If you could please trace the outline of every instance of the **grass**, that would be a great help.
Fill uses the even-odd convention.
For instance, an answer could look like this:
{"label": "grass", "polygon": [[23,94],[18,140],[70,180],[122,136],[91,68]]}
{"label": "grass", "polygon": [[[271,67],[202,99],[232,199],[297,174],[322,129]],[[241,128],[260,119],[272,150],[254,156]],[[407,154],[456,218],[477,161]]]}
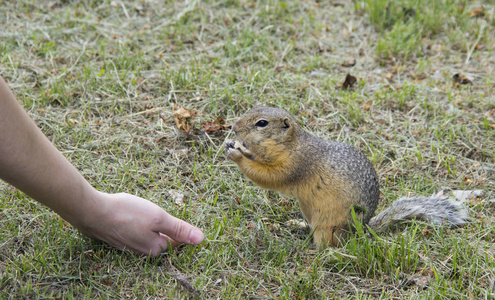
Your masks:
{"label": "grass", "polygon": [[[447,34],[445,38],[449,39],[450,47],[460,48],[471,54],[480,41],[487,42],[485,35],[485,30],[487,26],[493,25],[493,13],[487,13],[482,3],[471,4],[470,2],[463,0],[429,1],[422,0],[400,1],[379,0],[375,1],[369,0],[365,1],[356,1],[356,7],[362,6],[368,14],[370,21],[383,35],[378,40],[376,48],[380,57],[385,58],[397,57],[406,59],[410,56],[421,55],[428,50],[431,39],[437,40],[439,35]],[[487,1],[487,4],[493,4],[493,1]],[[471,19],[475,17],[475,22]]]}
{"label": "grass", "polygon": [[[54,213],[4,183],[0,183],[0,298],[188,298],[192,295],[174,279],[167,267],[169,260],[207,298],[288,298],[311,299],[346,298],[491,299],[495,297],[495,234],[494,217],[495,179],[494,12],[494,1],[404,1],[302,2],[296,1],[226,2],[204,1],[175,2],[161,1],[1,1],[0,72],[39,127],[95,187],[108,192],[126,191],[149,199],[173,214],[205,230],[206,241],[198,247],[184,247],[155,259],[133,256],[84,237]],[[468,226],[457,229],[440,228],[414,221],[375,236],[357,233],[344,248],[316,251],[309,230],[289,225],[288,220],[303,218],[295,200],[262,190],[246,179],[224,155],[222,143],[231,134],[226,130],[195,136],[182,134],[174,125],[173,104],[198,111],[194,126],[223,117],[229,125],[253,105],[262,104],[284,107],[293,113],[305,128],[320,137],[345,142],[361,149],[374,163],[382,185],[381,208],[403,195],[429,195],[440,190],[484,190],[483,196],[466,202],[472,219]],[[348,72],[359,80],[350,90],[335,89]],[[173,189],[186,194],[187,206],[176,205],[168,192]],[[469,77],[473,84],[453,85],[452,76],[459,73]],[[344,62],[355,60],[355,66],[344,66]]]}

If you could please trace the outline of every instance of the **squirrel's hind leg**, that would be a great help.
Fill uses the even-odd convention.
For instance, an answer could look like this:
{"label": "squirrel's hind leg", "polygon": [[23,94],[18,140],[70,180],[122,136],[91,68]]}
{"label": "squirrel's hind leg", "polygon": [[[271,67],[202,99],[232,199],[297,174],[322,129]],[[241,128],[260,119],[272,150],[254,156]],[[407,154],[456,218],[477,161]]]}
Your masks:
{"label": "squirrel's hind leg", "polygon": [[316,228],[313,235],[314,240],[316,244],[320,249],[326,246],[335,247],[339,247],[343,246],[346,242],[349,236],[349,229],[347,228],[336,226],[329,227],[321,228]]}

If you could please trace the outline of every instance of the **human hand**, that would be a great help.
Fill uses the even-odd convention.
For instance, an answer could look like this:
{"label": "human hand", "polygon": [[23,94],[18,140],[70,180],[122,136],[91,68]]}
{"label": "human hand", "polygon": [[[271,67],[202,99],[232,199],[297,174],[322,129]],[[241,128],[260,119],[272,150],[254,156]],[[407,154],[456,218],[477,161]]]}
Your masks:
{"label": "human hand", "polygon": [[158,255],[168,248],[169,241],[173,247],[183,243],[188,244],[198,244],[202,242],[204,238],[203,234],[200,230],[186,222],[170,215],[158,206],[147,200],[139,197],[124,193],[110,194],[95,191],[98,198],[97,203],[101,203],[101,207],[98,207],[96,211],[84,218],[84,225],[73,224],[86,235],[103,241],[118,248],[130,250],[137,253],[154,256]]}

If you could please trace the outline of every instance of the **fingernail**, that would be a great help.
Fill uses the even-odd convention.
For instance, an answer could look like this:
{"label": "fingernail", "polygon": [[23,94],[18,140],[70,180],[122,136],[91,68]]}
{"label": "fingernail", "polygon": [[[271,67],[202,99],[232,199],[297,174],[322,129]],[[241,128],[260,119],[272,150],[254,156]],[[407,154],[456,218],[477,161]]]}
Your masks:
{"label": "fingernail", "polygon": [[195,244],[199,244],[203,241],[204,237],[203,233],[201,231],[197,229],[192,229],[189,235],[189,237],[190,243]]}

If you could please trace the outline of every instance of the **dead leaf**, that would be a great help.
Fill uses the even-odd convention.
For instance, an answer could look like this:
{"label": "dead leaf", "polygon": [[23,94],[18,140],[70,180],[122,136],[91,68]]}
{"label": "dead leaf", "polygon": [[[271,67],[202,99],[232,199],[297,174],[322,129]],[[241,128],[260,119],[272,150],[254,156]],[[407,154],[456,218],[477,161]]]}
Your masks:
{"label": "dead leaf", "polygon": [[231,126],[227,125],[225,125],[225,120],[222,118],[217,118],[213,121],[209,121],[203,122],[201,124],[201,131],[206,132],[215,132],[223,130],[227,130],[231,128]]}
{"label": "dead leaf", "polygon": [[173,114],[176,125],[179,130],[186,134],[190,134],[192,127],[192,122],[197,114],[193,111],[185,108],[183,107],[178,108],[175,104],[174,107],[174,112]]}
{"label": "dead leaf", "polygon": [[201,123],[201,131],[206,132],[214,132],[222,130],[224,128],[220,125],[219,125],[214,121],[207,121]]}
{"label": "dead leaf", "polygon": [[177,108],[174,104],[174,115],[179,117],[186,118],[190,118],[194,115],[193,114],[190,110],[183,107]]}
{"label": "dead leaf", "polygon": [[475,18],[484,17],[485,15],[485,7],[481,6],[483,7],[477,8],[476,8],[472,10],[467,13],[471,18]]}
{"label": "dead leaf", "polygon": [[357,78],[353,76],[348,73],[346,76],[344,81],[338,85],[337,86],[336,88],[341,88],[345,90],[352,88],[353,85],[357,82]]}
{"label": "dead leaf", "polygon": [[458,73],[453,76],[453,85],[456,86],[468,84],[473,84],[472,80],[471,80],[465,76],[459,73]]}
{"label": "dead leaf", "polygon": [[217,118],[216,117],[215,122],[223,127],[223,129],[227,130],[231,129],[232,126],[227,124],[226,123],[225,119],[221,118]]}

